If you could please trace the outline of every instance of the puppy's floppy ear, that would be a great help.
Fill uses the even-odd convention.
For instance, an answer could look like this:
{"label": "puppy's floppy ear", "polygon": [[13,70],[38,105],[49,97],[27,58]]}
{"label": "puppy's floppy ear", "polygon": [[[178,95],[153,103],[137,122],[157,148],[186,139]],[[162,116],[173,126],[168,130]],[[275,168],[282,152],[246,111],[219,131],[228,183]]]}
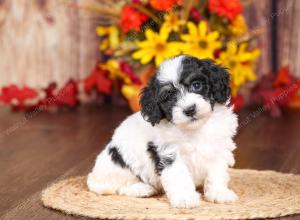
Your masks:
{"label": "puppy's floppy ear", "polygon": [[141,94],[140,103],[141,109],[141,113],[144,119],[152,124],[152,126],[153,126],[161,121],[160,120],[163,118],[163,114],[159,106],[158,101],[158,90],[160,85],[158,80],[156,79],[156,75],[151,78],[151,79],[148,85],[142,90]]}
{"label": "puppy's floppy ear", "polygon": [[222,67],[221,65],[217,65],[214,61],[208,60],[209,64],[209,73],[210,71],[209,77],[211,92],[211,101],[214,103],[218,103],[223,104],[227,102],[225,101],[228,101],[230,97],[230,79],[229,74],[226,68]]}

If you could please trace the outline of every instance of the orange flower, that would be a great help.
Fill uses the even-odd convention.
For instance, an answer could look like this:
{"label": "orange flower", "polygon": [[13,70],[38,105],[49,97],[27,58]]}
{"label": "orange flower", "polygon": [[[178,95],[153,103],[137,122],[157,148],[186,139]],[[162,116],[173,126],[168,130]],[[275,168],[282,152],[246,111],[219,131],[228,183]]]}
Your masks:
{"label": "orange flower", "polygon": [[127,6],[124,6],[121,13],[121,17],[120,24],[122,31],[126,33],[130,31],[130,30],[139,31],[141,26],[148,18],[147,16],[141,13],[131,6],[129,5],[125,5]]}
{"label": "orange flower", "polygon": [[240,0],[229,0],[231,1],[225,0],[209,0],[208,7],[211,12],[215,13],[220,16],[226,17],[227,18],[231,21],[235,19],[235,17],[241,13],[243,9]]}
{"label": "orange flower", "polygon": [[279,71],[278,70],[277,77],[273,83],[273,86],[287,85],[291,83],[292,82],[292,78],[289,73],[289,67],[287,66],[282,67]]}
{"label": "orange flower", "polygon": [[161,11],[169,11],[177,4],[182,4],[182,0],[150,0],[150,3],[153,8]]}

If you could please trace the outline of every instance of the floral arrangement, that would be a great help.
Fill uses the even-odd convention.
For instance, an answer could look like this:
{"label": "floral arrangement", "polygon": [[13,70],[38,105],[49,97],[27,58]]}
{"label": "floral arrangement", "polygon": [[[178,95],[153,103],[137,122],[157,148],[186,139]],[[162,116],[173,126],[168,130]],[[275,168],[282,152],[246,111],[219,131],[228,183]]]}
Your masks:
{"label": "floral arrangement", "polygon": [[88,77],[80,80],[71,80],[64,86],[60,88],[54,83],[40,92],[28,87],[18,88],[14,84],[0,89],[0,102],[11,105],[16,109],[26,109],[38,106],[51,107],[64,106],[75,107],[83,97],[91,97],[95,94],[112,95],[116,90],[124,96],[134,112],[139,110],[139,96],[141,89],[145,86],[157,67],[166,59],[181,54],[191,55],[200,58],[209,58],[229,69],[231,80],[232,101],[235,105],[236,110],[243,105],[244,99],[241,90],[249,82],[256,80],[255,67],[260,54],[255,38],[258,32],[251,33],[248,29],[245,19],[242,13],[244,6],[240,0],[163,0],[135,0],[107,1],[104,5],[98,0],[99,4],[82,6],[72,1],[65,0],[66,5],[91,11],[99,18],[100,23],[108,24],[97,27],[96,32],[100,38],[99,50],[101,51],[102,58]]}
{"label": "floral arrangement", "polygon": [[109,94],[113,85],[113,81],[117,80],[121,81],[120,89],[134,111],[139,109],[138,103],[140,90],[144,87],[155,68],[166,59],[182,54],[191,55],[200,58],[209,58],[229,69],[231,76],[231,87],[233,100],[241,100],[240,88],[244,86],[247,82],[256,80],[255,67],[260,53],[253,36],[249,32],[243,13],[243,6],[240,0],[203,0],[199,1],[181,0],[133,0],[119,5],[116,21],[107,26],[99,26],[96,31],[101,38],[99,49],[104,56],[96,70],[86,81],[86,90],[90,91],[94,84],[100,93]]}
{"label": "floral arrangement", "polygon": [[270,112],[271,116],[276,117],[281,116],[283,107],[300,108],[300,95],[299,91],[300,87],[300,80],[290,75],[289,66],[282,66],[277,73],[271,73],[267,74],[260,78],[258,82],[252,90],[251,97],[254,103],[258,104],[262,106],[263,110],[266,110]]}

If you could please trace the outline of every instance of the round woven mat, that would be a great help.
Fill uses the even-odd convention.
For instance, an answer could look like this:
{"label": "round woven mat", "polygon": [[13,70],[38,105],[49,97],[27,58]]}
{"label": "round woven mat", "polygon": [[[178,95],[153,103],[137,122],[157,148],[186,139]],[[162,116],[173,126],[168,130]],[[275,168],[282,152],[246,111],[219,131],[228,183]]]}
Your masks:
{"label": "round woven mat", "polygon": [[136,198],[121,196],[101,196],[88,191],[86,184],[86,177],[75,177],[61,181],[47,188],[42,194],[42,201],[45,206],[70,214],[85,216],[94,218],[111,219],[242,219],[265,218],[284,216],[300,213],[300,175],[285,174],[269,171],[242,170],[234,169],[230,171],[231,177],[230,188],[234,190],[239,196],[239,200],[232,204],[216,204],[208,202],[202,200],[199,208],[193,209],[174,209],[170,207],[165,196],[149,198]]}

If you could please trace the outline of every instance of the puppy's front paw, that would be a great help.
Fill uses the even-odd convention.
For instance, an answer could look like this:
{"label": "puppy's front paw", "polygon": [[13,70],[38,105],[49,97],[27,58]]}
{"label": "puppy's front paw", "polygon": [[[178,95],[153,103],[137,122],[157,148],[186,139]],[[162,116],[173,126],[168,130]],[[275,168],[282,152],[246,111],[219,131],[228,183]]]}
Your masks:
{"label": "puppy's front paw", "polygon": [[192,192],[190,193],[178,194],[170,196],[170,202],[172,207],[175,208],[192,208],[199,207],[200,203],[200,194],[196,192]]}
{"label": "puppy's front paw", "polygon": [[238,196],[231,190],[225,187],[221,187],[223,188],[212,188],[208,190],[205,192],[205,196],[206,200],[211,201],[209,202],[224,203],[228,203],[236,201],[238,198]]}

